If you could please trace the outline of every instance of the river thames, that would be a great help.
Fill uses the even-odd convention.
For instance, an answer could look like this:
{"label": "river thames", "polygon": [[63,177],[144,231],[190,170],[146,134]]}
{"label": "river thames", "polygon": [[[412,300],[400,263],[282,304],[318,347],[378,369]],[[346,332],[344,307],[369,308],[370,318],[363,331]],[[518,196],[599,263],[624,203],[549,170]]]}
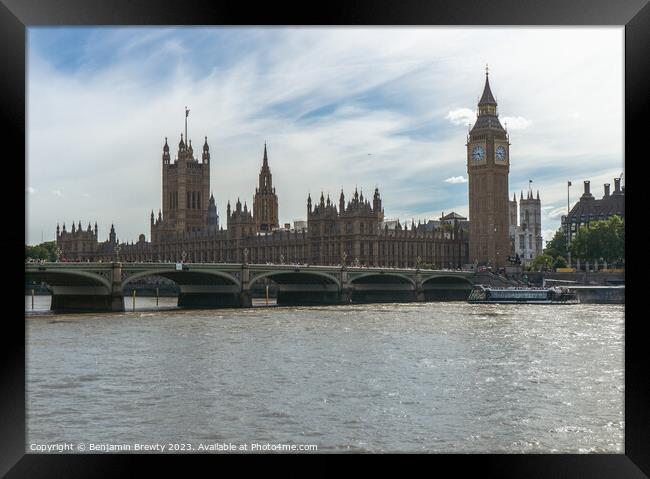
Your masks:
{"label": "river thames", "polygon": [[140,298],[134,312],[129,297],[125,313],[58,315],[48,313],[49,297],[35,297],[35,311],[26,296],[26,451],[34,444],[186,444],[184,451],[198,452],[200,444],[274,444],[317,445],[317,452],[545,453],[624,453],[624,305],[472,305],[462,302],[404,303],[311,307],[258,307],[250,309],[180,310],[173,308],[176,298],[161,298],[158,311],[153,298]]}

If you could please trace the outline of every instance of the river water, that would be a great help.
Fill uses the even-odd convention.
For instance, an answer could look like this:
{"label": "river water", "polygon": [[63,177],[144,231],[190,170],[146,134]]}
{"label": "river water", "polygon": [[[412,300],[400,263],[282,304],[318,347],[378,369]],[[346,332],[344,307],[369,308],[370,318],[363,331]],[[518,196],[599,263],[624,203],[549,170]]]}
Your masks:
{"label": "river water", "polygon": [[152,298],[139,298],[136,310],[123,313],[60,315],[48,314],[49,297],[36,297],[34,312],[26,296],[26,334],[27,452],[42,444],[96,444],[169,444],[185,444],[182,449],[202,453],[204,447],[227,444],[316,445],[318,451],[481,453],[624,453],[624,310],[622,305],[476,305],[454,302],[305,307],[280,307],[191,311],[174,309],[175,298],[161,298],[158,310]]}

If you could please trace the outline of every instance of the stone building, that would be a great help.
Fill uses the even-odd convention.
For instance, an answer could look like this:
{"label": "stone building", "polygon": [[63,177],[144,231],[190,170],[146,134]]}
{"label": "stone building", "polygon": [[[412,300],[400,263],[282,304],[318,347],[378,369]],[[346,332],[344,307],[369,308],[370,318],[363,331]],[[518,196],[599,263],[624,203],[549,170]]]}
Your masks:
{"label": "stone building", "polygon": [[219,227],[219,220],[213,195],[208,200],[210,156],[206,137],[201,162],[194,158],[191,143],[186,146],[181,137],[177,156],[172,163],[166,139],[163,148],[162,162],[163,174],[163,207],[155,218],[153,210],[150,217],[151,243],[141,234],[137,243],[117,243],[113,227],[109,240],[99,244],[96,232],[92,236],[74,236],[56,236],[65,258],[72,260],[111,261],[153,261],[287,263],[330,265],[338,264],[380,266],[413,267],[423,264],[456,268],[468,262],[468,240],[466,226],[455,218],[446,218],[446,222],[435,228],[428,228],[426,223],[403,228],[399,222],[391,229],[384,222],[384,212],[378,187],[374,191],[372,202],[356,190],[347,204],[342,190],[337,206],[322,194],[318,203],[312,204],[311,195],[307,199],[307,220],[294,229],[279,228],[278,201],[272,178],[266,145],[252,209],[238,199],[233,208],[229,201],[226,210],[226,228]]}
{"label": "stone building", "polygon": [[468,134],[467,141],[467,169],[468,175],[470,232],[469,237],[469,258],[471,263],[484,264],[500,267],[505,266],[508,256],[512,254],[509,227],[508,179],[510,159],[509,154],[509,140],[506,130],[501,126],[498,116],[497,103],[491,91],[486,67],[486,75],[483,93],[478,104],[477,120]]}
{"label": "stone building", "polygon": [[68,252],[69,258],[74,260],[86,257],[93,254],[97,248],[98,229],[96,221],[93,230],[89,222],[87,229],[83,231],[80,220],[77,228],[73,221],[71,231],[66,231],[66,226],[64,221],[62,228],[57,223],[56,232],[56,237],[57,247],[62,251]]}
{"label": "stone building", "polygon": [[603,197],[597,200],[590,191],[590,181],[584,181],[584,191],[578,202],[574,205],[567,216],[563,216],[561,221],[562,227],[569,236],[569,243],[576,235],[581,226],[589,227],[590,222],[607,219],[615,215],[625,218],[625,187],[621,187],[621,178],[614,178],[614,190],[610,195],[610,183],[604,184]]}
{"label": "stone building", "polygon": [[517,206],[516,195],[513,195],[513,200],[509,202],[509,228],[511,244],[515,255],[518,255],[522,264],[528,264],[535,258],[543,253],[543,241],[541,225],[541,202],[538,190],[536,197],[533,197],[533,192],[529,189],[526,199],[523,196],[523,191],[520,192],[519,211],[519,220],[517,220]]}
{"label": "stone building", "polygon": [[[110,261],[114,260],[119,254],[120,245],[113,224],[111,227],[108,240],[101,242],[98,241],[98,228],[96,222],[93,230],[91,230],[90,223],[85,231],[81,228],[81,221],[76,229],[73,221],[71,232],[66,231],[66,227],[64,222],[62,231],[57,223],[56,236],[57,247],[61,253],[61,258],[68,261],[99,261],[103,260]],[[140,235],[140,247],[144,242],[144,235]]]}

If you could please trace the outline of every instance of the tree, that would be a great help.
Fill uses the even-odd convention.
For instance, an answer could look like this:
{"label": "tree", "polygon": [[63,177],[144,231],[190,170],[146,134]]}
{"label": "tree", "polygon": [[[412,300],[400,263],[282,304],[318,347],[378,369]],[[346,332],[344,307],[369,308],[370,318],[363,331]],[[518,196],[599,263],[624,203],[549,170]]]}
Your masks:
{"label": "tree", "polygon": [[550,255],[543,254],[536,257],[531,263],[531,270],[538,271],[544,269],[552,269],[556,260]]}
{"label": "tree", "polygon": [[562,256],[557,256],[554,263],[554,268],[565,268],[567,267],[567,263],[566,259]]}
{"label": "tree", "polygon": [[57,257],[56,249],[57,251],[56,242],[52,241],[50,242],[45,242],[38,245],[33,246],[25,245],[25,259],[43,260],[50,261],[56,261]]}
{"label": "tree", "polygon": [[544,254],[554,257],[563,256],[561,257],[566,257],[567,249],[566,232],[564,228],[559,228],[556,232],[552,240],[548,242],[546,248],[544,248]]}
{"label": "tree", "polygon": [[608,262],[612,262],[624,260],[625,248],[624,220],[618,216],[615,215],[605,220],[601,220],[593,222],[588,226],[581,226],[571,244],[571,252],[574,257],[584,261],[596,261],[602,259]]}

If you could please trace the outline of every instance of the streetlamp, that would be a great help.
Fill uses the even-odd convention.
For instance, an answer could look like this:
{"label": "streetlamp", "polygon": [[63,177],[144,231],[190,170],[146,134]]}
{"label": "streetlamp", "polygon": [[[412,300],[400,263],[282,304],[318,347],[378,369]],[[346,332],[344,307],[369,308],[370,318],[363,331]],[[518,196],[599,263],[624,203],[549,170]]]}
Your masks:
{"label": "streetlamp", "polygon": [[572,181],[567,181],[567,214],[565,222],[566,232],[566,241],[567,257],[569,269],[571,266],[570,240],[570,223],[569,219],[570,207],[570,201],[569,190],[572,185]]}
{"label": "streetlamp", "polygon": [[[496,256],[495,261],[495,268],[498,273],[498,271],[500,266],[499,259],[499,249],[497,240],[495,239],[496,244],[495,247]],[[498,231],[496,223],[494,226],[495,237]]]}
{"label": "streetlamp", "polygon": [[119,262],[119,255],[120,249],[121,249],[119,244],[118,244],[115,246],[116,262]]}
{"label": "streetlamp", "polygon": [[182,259],[182,263],[185,263],[185,259],[187,255],[186,251],[183,250],[181,254]]}

